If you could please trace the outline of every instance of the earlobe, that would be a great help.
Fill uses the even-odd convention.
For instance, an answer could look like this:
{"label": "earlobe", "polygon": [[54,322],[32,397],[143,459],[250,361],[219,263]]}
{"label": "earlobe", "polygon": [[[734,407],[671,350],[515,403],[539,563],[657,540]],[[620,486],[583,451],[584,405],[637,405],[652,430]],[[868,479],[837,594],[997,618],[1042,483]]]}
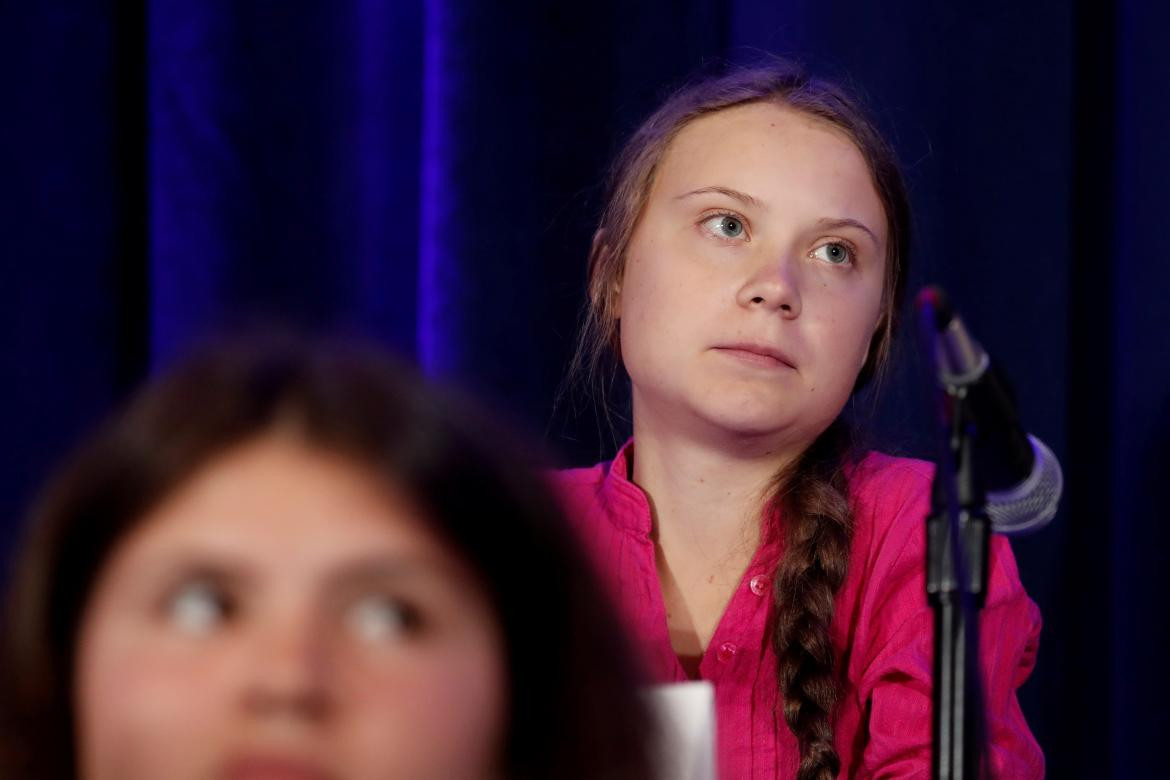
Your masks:
{"label": "earlobe", "polygon": [[874,341],[879,338],[879,334],[885,321],[885,316],[879,315],[872,330],[871,337],[863,354],[859,371],[863,371],[867,363],[873,354],[874,348]]}
{"label": "earlobe", "polygon": [[605,228],[598,228],[593,235],[588,258],[588,272],[589,282],[588,287],[590,300],[593,306],[603,305],[609,297],[611,291],[601,287],[602,279],[601,271],[604,266],[605,256],[608,249],[605,243]]}
{"label": "earlobe", "polygon": [[589,257],[589,270],[592,281],[590,286],[593,303],[606,305],[620,317],[621,291],[621,284],[619,279],[610,283],[607,289],[599,289],[598,285],[602,282],[601,275],[606,266],[611,248],[606,242],[608,233],[604,227],[600,227],[595,232],[592,239]]}
{"label": "earlobe", "polygon": [[591,258],[596,258],[598,254],[606,248],[605,243],[606,231],[604,227],[599,227],[593,235],[591,244],[590,255]]}

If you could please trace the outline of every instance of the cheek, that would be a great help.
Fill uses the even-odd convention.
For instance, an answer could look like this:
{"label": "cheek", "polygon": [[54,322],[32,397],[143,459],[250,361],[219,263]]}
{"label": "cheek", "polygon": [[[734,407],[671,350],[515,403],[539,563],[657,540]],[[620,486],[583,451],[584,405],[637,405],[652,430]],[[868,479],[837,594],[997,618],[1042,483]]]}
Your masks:
{"label": "cheek", "polygon": [[692,264],[654,242],[647,242],[640,246],[631,248],[623,281],[620,312],[621,316],[620,328],[622,359],[634,382],[647,381],[668,371],[684,351],[694,346],[696,326],[711,309],[717,299],[718,283],[699,272]]}
{"label": "cheek", "polygon": [[197,767],[204,766],[228,713],[224,700],[225,667],[215,652],[177,653],[144,637],[133,639],[133,634],[97,631],[80,643],[76,682],[76,711],[80,762],[90,780],[117,778],[179,777]]}
{"label": "cheek", "polygon": [[344,752],[351,756],[362,756],[361,776],[488,777],[498,764],[505,730],[507,703],[502,653],[494,636],[483,634],[454,641],[447,640],[396,654],[396,659],[369,660],[356,666],[345,684],[351,743]]}
{"label": "cheek", "polygon": [[827,357],[821,363],[826,384],[833,384],[847,396],[851,390],[867,358],[875,338],[875,329],[880,313],[880,300],[875,302],[870,295],[859,295],[850,299],[834,301],[834,305],[825,307],[826,315],[818,321],[819,343],[818,353]]}

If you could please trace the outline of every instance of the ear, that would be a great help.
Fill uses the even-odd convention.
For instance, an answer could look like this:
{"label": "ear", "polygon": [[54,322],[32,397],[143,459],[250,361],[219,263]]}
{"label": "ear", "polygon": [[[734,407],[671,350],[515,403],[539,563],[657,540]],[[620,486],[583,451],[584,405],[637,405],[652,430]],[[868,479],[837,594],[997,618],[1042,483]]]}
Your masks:
{"label": "ear", "polygon": [[875,340],[879,338],[879,335],[885,325],[887,318],[884,309],[878,316],[872,329],[871,336],[866,349],[863,354],[859,371],[864,369],[866,363],[873,354]]}
{"label": "ear", "polygon": [[600,268],[609,260],[608,256],[611,250],[611,246],[607,243],[608,233],[604,227],[600,227],[595,232],[592,239],[589,257],[590,291],[590,296],[595,305],[606,299],[611,302],[614,310],[620,312],[620,301],[621,283],[620,279],[612,281],[607,289],[599,289],[597,277]]}
{"label": "ear", "polygon": [[607,232],[604,227],[599,227],[594,233],[592,239],[590,253],[590,258],[597,258],[599,251],[604,251],[606,247],[606,236]]}

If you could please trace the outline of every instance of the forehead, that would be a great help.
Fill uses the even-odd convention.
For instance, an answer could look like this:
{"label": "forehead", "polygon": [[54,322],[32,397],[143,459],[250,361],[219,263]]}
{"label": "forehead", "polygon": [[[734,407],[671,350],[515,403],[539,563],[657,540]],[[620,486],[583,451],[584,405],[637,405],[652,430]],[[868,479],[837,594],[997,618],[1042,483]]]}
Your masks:
{"label": "forehead", "polygon": [[816,211],[815,217],[852,217],[884,232],[884,212],[867,163],[854,142],[843,130],[822,119],[778,103],[758,102],[730,108],[700,117],[684,126],[672,141],[661,161],[654,184],[654,194],[673,196],[701,187],[718,186],[735,189],[752,195],[793,215]]}
{"label": "forehead", "polygon": [[305,567],[305,571],[326,567],[342,559],[381,553],[422,558],[443,557],[441,546],[430,534],[424,516],[407,496],[348,458],[315,449],[290,437],[274,435],[243,444],[213,459],[146,515],[121,546],[124,558],[147,559],[184,550],[223,555],[237,560]]}

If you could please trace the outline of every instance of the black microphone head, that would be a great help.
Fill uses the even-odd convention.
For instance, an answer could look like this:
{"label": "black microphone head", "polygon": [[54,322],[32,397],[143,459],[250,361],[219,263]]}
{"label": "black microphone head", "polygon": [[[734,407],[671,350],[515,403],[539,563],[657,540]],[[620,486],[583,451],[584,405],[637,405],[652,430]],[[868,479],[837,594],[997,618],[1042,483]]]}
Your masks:
{"label": "black microphone head", "polygon": [[928,285],[920,290],[915,300],[915,310],[921,314],[925,308],[929,307],[936,332],[943,332],[955,315],[950,303],[949,298],[941,288],[935,285]]}
{"label": "black microphone head", "polygon": [[987,356],[981,346],[973,339],[952,307],[948,296],[939,286],[929,285],[920,290],[915,299],[915,309],[921,342],[932,359],[940,381],[949,385],[967,384],[978,379],[987,367]]}

